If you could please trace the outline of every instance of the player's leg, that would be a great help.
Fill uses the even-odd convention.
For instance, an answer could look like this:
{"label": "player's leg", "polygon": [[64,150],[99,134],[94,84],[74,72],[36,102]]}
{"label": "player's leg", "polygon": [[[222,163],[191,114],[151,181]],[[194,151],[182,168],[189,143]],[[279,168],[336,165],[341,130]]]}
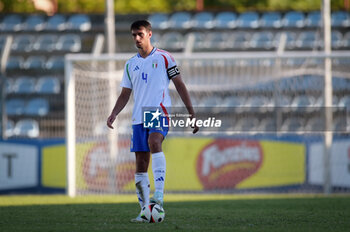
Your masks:
{"label": "player's leg", "polygon": [[166,171],[166,163],[165,156],[162,150],[162,143],[164,139],[164,135],[161,133],[156,132],[152,132],[149,136],[148,142],[149,144],[150,150],[152,154],[152,167],[154,179],[155,190],[153,198],[151,198],[151,202],[155,202],[161,205],[163,204],[164,186]]}
{"label": "player's leg", "polygon": [[[148,131],[143,128],[142,124],[137,125],[133,125],[133,131],[131,141],[131,152],[135,152],[136,161],[135,184],[136,188],[136,192],[141,209],[142,209],[144,205],[149,204],[149,179],[147,171],[149,166],[150,154],[148,144]],[[133,222],[142,222],[140,213],[137,217],[130,220]]]}
{"label": "player's leg", "polygon": [[149,164],[150,156],[150,152],[135,152],[136,160],[136,169],[135,178],[136,192],[141,209],[144,208],[142,207],[149,204],[149,199],[150,185],[149,181],[148,172],[147,172]]}

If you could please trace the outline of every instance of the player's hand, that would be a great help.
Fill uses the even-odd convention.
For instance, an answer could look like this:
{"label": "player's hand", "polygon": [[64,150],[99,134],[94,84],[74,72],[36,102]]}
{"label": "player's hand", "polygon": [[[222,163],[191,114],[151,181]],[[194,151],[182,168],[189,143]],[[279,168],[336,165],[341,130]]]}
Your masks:
{"label": "player's hand", "polygon": [[107,126],[112,129],[114,129],[114,127],[112,125],[115,120],[116,116],[117,115],[112,114],[108,117],[107,122]]}
{"label": "player's hand", "polygon": [[189,117],[191,118],[191,121],[193,117],[195,120],[194,126],[191,126],[191,128],[193,128],[192,134],[193,133],[194,134],[198,132],[199,131],[199,127],[196,125],[196,118],[193,116]]}

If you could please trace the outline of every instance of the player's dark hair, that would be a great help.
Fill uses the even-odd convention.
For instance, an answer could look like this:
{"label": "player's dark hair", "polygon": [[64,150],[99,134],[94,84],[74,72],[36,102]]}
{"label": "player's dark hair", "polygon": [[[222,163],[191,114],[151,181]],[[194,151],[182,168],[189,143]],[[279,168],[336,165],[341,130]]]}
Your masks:
{"label": "player's dark hair", "polygon": [[152,29],[151,24],[146,20],[138,20],[134,22],[133,22],[130,28],[130,30],[137,30],[141,28],[142,27],[144,27],[147,31],[151,31]]}

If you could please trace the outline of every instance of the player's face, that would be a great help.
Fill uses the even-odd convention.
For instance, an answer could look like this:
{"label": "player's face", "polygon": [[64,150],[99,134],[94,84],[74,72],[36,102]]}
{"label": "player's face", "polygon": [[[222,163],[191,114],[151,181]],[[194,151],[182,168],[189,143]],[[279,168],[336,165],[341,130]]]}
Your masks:
{"label": "player's face", "polygon": [[152,33],[151,31],[147,31],[146,28],[142,27],[138,29],[133,29],[131,32],[137,48],[141,49],[146,47],[150,45],[150,39],[152,35]]}

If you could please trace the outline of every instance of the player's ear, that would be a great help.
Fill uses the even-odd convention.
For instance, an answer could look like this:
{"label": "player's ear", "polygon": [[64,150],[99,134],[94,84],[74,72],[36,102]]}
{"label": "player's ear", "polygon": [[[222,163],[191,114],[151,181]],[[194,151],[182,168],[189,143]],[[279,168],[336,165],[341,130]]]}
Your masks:
{"label": "player's ear", "polygon": [[149,33],[149,38],[153,37],[152,36],[152,31],[147,32]]}

